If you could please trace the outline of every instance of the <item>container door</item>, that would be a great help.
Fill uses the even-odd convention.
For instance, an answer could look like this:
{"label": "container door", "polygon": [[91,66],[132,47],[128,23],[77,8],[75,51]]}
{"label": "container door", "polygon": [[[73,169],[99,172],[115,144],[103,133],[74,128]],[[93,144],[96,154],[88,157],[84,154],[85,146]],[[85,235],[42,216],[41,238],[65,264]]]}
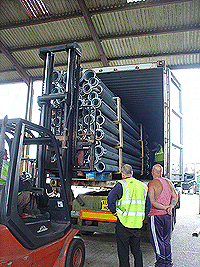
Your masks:
{"label": "container door", "polygon": [[168,132],[169,141],[168,142],[169,146],[168,147],[168,152],[169,152],[167,157],[168,159],[168,178],[175,182],[179,182],[183,180],[183,132],[182,109],[182,95],[181,86],[171,71],[169,69],[168,84],[168,91],[169,95],[168,102],[168,106],[169,110],[168,115],[169,115]]}

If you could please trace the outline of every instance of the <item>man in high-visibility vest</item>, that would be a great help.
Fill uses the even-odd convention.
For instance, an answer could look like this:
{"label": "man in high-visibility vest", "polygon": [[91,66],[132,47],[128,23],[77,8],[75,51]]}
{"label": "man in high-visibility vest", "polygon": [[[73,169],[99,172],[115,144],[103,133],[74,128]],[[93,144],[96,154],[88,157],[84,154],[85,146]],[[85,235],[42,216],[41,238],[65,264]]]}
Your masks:
{"label": "man in high-visibility vest", "polygon": [[162,145],[157,143],[158,142],[154,142],[155,148],[154,147],[155,155],[155,162],[158,163],[162,164],[162,163],[164,160],[164,153]]}
{"label": "man in high-visibility vest", "polygon": [[8,171],[9,162],[8,161],[7,151],[5,148],[5,150],[2,166],[0,180],[0,185],[2,185],[6,184],[6,182]]}
{"label": "man in high-visibility vest", "polygon": [[143,221],[145,217],[149,212],[151,206],[149,197],[147,197],[147,186],[143,183],[137,179],[133,178],[133,171],[130,165],[127,164],[122,167],[122,180],[119,180],[112,190],[109,192],[108,199],[108,206],[113,215],[117,216],[116,228],[117,246],[119,261],[119,267],[130,267],[129,258],[129,245],[134,256],[134,267],[143,267],[142,253],[140,245],[140,229],[143,225]]}

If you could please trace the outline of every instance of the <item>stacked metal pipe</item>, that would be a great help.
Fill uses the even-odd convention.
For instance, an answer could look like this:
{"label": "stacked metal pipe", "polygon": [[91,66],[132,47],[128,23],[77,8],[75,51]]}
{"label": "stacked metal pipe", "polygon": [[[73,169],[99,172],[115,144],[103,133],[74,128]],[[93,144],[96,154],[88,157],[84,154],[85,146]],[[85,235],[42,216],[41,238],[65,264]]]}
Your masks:
{"label": "stacked metal pipe", "polygon": [[57,136],[62,136],[63,134],[63,128],[64,114],[64,110],[63,95],[66,91],[66,73],[64,73],[57,71],[54,70],[53,72],[51,90],[51,123],[50,121],[51,127],[51,131]]}
{"label": "stacked metal pipe", "polygon": [[[84,156],[82,159],[81,164],[79,161],[79,167],[84,166],[84,168],[91,165],[91,160],[94,169],[98,172],[108,171],[109,172],[118,172],[120,163],[123,164],[129,164],[133,166],[135,176],[141,174],[144,168],[143,164],[144,160],[141,137],[142,137],[140,128],[126,111],[124,107],[117,108],[117,102],[115,96],[99,78],[98,78],[93,70],[86,70],[83,74],[80,83],[80,91],[78,103],[78,115],[77,142],[94,142],[94,150],[93,157],[90,148],[84,150]],[[123,131],[120,131],[120,123],[122,126]],[[119,114],[119,110],[121,110],[121,114]],[[78,154],[76,158],[80,158]]]}
{"label": "stacked metal pipe", "polygon": [[[122,165],[126,163],[132,165],[135,175],[139,175],[145,173],[149,167],[149,160],[147,142],[145,138],[146,135],[142,132],[142,128],[136,124],[125,109],[126,108],[120,106],[116,97],[98,77],[93,70],[86,70],[83,74],[80,83],[80,87],[78,99],[78,110],[75,109],[74,122],[74,129],[73,133],[75,142],[73,144],[73,159],[74,169],[78,169],[86,171],[109,172],[119,172]],[[56,136],[62,136],[64,132],[64,123],[66,116],[64,107],[66,90],[66,81],[67,73],[53,71],[50,103],[49,107],[51,110],[50,124],[51,130]],[[42,96],[40,101],[43,101]]]}

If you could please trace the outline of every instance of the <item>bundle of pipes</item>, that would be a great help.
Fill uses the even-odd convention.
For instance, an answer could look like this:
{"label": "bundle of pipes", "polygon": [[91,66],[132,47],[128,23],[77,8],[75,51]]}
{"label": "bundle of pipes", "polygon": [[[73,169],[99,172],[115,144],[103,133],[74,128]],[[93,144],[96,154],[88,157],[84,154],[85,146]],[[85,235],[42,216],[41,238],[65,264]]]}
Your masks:
{"label": "bundle of pipes", "polygon": [[[106,171],[111,172],[120,172],[120,164],[129,164],[133,167],[135,174],[141,174],[141,170],[145,168],[141,166],[144,162],[140,127],[136,124],[126,111],[124,107],[119,106],[120,101],[119,100],[96,75],[96,73],[92,70],[85,70],[80,81],[80,86],[78,120],[77,140],[80,141],[91,142],[94,138],[94,156],[93,161],[94,169],[98,172]],[[88,166],[92,159],[91,152],[88,148],[88,151],[84,150],[84,162],[81,162],[80,166]]]}
{"label": "bundle of pipes", "polygon": [[51,111],[51,131],[57,136],[61,136],[63,133],[64,110],[63,94],[66,93],[66,77],[67,73],[57,71],[53,70],[51,89],[50,95]]}

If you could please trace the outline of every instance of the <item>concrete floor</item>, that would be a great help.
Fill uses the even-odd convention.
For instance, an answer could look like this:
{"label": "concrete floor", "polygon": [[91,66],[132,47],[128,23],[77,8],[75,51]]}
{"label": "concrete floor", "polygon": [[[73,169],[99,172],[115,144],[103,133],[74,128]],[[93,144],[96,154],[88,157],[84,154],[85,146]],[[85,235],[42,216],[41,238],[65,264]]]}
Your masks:
{"label": "concrete floor", "polygon": [[174,264],[175,267],[200,267],[200,237],[193,237],[192,235],[195,230],[200,227],[199,203],[199,195],[181,195],[181,208],[177,212],[177,223],[173,232],[172,237],[172,249]]}
{"label": "concrete floor", "polygon": [[[192,234],[200,225],[199,204],[199,195],[181,195],[181,208],[177,212],[177,222],[174,230],[172,234],[172,252],[174,267],[200,267],[200,237],[193,237]],[[115,237],[115,235],[109,234],[99,234],[97,233],[91,236],[83,235],[83,239],[86,247],[86,256],[85,263],[84,267],[118,267],[118,261]],[[143,253],[143,257],[144,267],[154,266],[155,257],[154,252],[150,243],[147,231],[142,233],[141,240],[141,245]],[[133,259],[131,254],[130,259],[131,266],[133,266]]]}

